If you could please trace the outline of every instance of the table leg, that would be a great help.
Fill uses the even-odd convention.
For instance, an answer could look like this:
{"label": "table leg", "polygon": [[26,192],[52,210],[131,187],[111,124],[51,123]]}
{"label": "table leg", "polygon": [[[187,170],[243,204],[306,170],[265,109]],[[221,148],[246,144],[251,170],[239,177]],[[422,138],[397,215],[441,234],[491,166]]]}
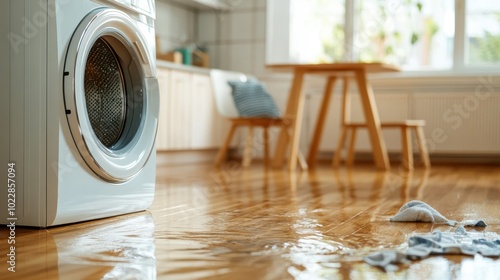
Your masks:
{"label": "table leg", "polygon": [[281,129],[276,147],[275,155],[273,163],[273,167],[280,167],[283,163],[289,142],[291,141],[291,148],[289,162],[289,170],[295,170],[297,165],[300,134],[303,114],[304,101],[304,97],[302,93],[302,86],[305,72],[301,70],[297,69],[294,72],[294,76],[290,93],[288,98],[286,110],[284,114],[285,117],[290,118],[291,124],[291,138],[287,137],[287,131],[285,127]]}
{"label": "table leg", "polygon": [[387,151],[384,140],[382,137],[380,120],[373,92],[366,79],[366,75],[364,70],[356,70],[355,74],[362,103],[365,117],[368,128],[371,143],[376,167],[383,170],[388,170],[390,167]]}
{"label": "table leg", "polygon": [[323,131],[324,125],[330,104],[330,101],[332,94],[333,89],[336,79],[337,78],[332,76],[328,78],[326,86],[324,91],[323,96],[321,107],[317,119],[314,132],[313,138],[310,147],[308,157],[308,165],[312,167],[315,165],[316,161],[317,153],[322,135]]}

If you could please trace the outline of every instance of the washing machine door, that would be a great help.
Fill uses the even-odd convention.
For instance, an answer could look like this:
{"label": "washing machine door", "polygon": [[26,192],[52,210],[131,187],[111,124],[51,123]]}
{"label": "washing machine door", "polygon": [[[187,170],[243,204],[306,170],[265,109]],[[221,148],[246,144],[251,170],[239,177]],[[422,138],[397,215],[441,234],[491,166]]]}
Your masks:
{"label": "washing machine door", "polygon": [[75,31],[68,47],[64,72],[64,98],[67,118],[72,137],[80,155],[95,174],[106,181],[118,183],[130,180],[143,168],[154,151],[158,117],[159,98],[154,56],[149,50],[144,36],[137,23],[126,14],[115,9],[99,9],[92,12],[84,18]]}

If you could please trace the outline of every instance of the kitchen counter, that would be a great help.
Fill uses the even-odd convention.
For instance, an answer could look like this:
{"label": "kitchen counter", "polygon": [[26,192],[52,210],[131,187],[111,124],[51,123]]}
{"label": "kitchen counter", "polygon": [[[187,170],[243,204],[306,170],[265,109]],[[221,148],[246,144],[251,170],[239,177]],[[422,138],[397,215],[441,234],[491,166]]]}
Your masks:
{"label": "kitchen counter", "polygon": [[170,69],[184,71],[194,73],[204,74],[209,75],[210,69],[211,68],[206,68],[195,66],[180,64],[178,64],[163,60],[157,60],[157,67],[167,68]]}

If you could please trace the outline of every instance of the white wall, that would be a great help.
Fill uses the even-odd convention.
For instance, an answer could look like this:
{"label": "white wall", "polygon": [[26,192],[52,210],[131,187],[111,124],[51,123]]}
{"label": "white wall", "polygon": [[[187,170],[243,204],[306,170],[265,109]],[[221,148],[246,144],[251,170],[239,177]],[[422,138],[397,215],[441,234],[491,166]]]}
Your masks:
{"label": "white wall", "polygon": [[174,2],[168,2],[164,1],[156,1],[156,8],[157,12],[156,17],[156,33],[159,40],[157,43],[160,52],[166,52],[174,50],[174,49],[196,41],[196,24],[197,20],[196,17],[197,13],[194,8],[183,6]]}
{"label": "white wall", "polygon": [[207,47],[211,60],[211,67],[216,68],[239,71],[256,75],[261,76],[265,75],[265,48],[266,26],[266,0],[242,0],[238,1],[232,1],[233,6],[231,11],[202,10],[198,12],[197,35],[197,41],[199,44]]}
{"label": "white wall", "polygon": [[159,39],[159,48],[162,53],[190,43],[195,43],[200,46],[206,47],[210,56],[210,67],[244,72],[262,77],[266,75],[265,68],[266,14],[266,0],[238,0],[229,2],[232,6],[230,11],[223,11],[207,8],[201,10],[169,0],[156,0],[157,13],[156,26],[156,33]]}

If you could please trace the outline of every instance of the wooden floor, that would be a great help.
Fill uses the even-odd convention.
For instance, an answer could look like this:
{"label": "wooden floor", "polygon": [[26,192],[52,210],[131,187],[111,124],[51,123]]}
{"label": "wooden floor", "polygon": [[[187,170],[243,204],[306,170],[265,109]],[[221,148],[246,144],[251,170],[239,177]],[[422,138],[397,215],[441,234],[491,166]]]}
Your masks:
{"label": "wooden floor", "polygon": [[7,271],[6,258],[8,232],[4,226],[0,231],[1,248],[0,279],[263,279],[500,279],[500,260],[478,256],[436,256],[401,267],[398,272],[388,274],[361,261],[370,252],[388,248],[404,249],[408,235],[435,230],[450,231],[453,227],[421,223],[392,223],[388,221],[406,201],[418,199],[428,203],[450,219],[460,220],[481,218],[490,225],[476,234],[494,235],[500,232],[500,166],[476,166],[454,165],[433,166],[429,173],[417,168],[413,173],[405,173],[397,169],[382,174],[369,166],[358,166],[350,170],[343,168],[334,171],[330,166],[320,166],[314,171],[290,173],[284,170],[267,171],[262,165],[256,164],[244,171],[236,164],[227,164],[219,172],[206,165],[159,166],[155,203],[149,211],[89,222],[40,230],[21,228],[16,230],[17,262],[15,275]]}

